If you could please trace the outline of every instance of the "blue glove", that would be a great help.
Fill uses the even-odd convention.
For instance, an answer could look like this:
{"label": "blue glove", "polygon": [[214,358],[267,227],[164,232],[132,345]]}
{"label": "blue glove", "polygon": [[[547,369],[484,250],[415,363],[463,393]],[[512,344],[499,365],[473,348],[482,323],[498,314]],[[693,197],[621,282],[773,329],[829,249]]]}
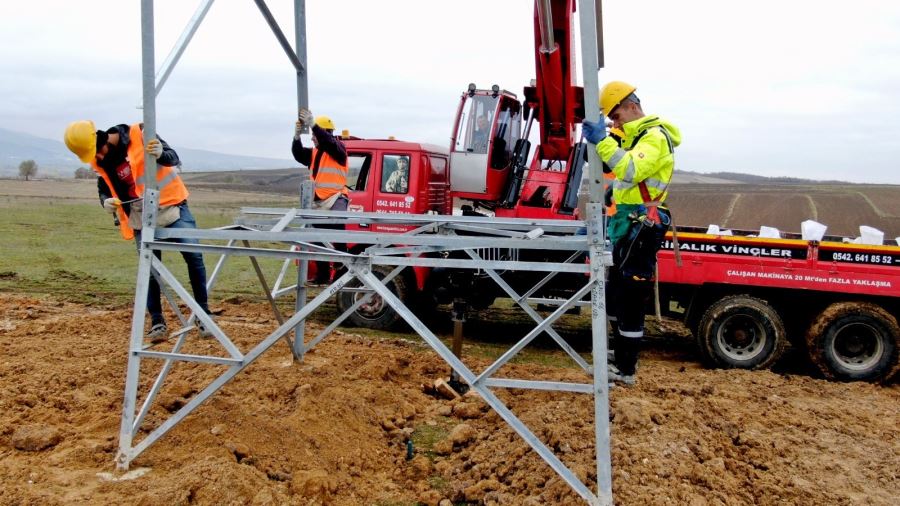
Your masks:
{"label": "blue glove", "polygon": [[584,137],[587,141],[595,145],[599,143],[602,139],[606,137],[606,126],[598,122],[593,122],[586,120],[582,120],[582,129]]}

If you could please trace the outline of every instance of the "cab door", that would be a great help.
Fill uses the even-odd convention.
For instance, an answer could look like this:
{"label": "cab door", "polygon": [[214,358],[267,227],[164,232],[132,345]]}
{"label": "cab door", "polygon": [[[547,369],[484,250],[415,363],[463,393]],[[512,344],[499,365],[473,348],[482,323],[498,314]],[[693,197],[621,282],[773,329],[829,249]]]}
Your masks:
{"label": "cab door", "polygon": [[[387,214],[410,214],[414,212],[416,199],[416,189],[420,183],[419,167],[420,161],[412,152],[404,151],[385,151],[380,154],[376,168],[372,173],[375,178],[371,178],[372,184],[375,211]],[[408,226],[389,225],[374,225],[373,230],[388,232],[404,232],[412,228]]]}
{"label": "cab door", "polygon": [[[350,190],[348,211],[355,212],[374,212],[372,192],[368,190],[367,186],[372,178],[372,170],[375,165],[375,152],[371,150],[348,150],[348,171],[347,186]],[[347,225],[347,229],[352,230],[357,230],[361,228],[359,225]]]}

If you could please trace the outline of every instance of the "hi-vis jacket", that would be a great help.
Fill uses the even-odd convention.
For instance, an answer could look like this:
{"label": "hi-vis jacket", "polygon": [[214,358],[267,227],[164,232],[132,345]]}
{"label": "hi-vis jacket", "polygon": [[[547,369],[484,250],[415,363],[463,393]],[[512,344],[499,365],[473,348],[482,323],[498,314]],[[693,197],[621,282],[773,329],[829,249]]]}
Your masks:
{"label": "hi-vis jacket", "polygon": [[[174,167],[157,165],[157,182],[160,193],[159,198],[159,206],[170,206],[179,204],[187,199],[189,192]],[[135,194],[143,197],[145,180],[144,175],[144,142],[142,130],[142,125],[138,123],[130,126],[126,162],[129,166],[135,182]],[[106,171],[97,165],[96,161],[92,161],[91,165],[93,169],[105,182],[112,196],[127,201],[128,195],[120,196],[116,194],[115,187]],[[134,233],[128,223],[128,217],[120,206],[117,212],[119,220],[120,233],[124,239],[129,240],[133,239]]]}
{"label": "hi-vis jacket", "polygon": [[611,168],[616,179],[613,183],[613,200],[618,204],[641,204],[649,201],[641,193],[640,183],[644,182],[651,201],[663,202],[666,197],[666,190],[674,172],[674,148],[681,143],[680,130],[672,124],[663,120],[656,116],[646,116],[623,125],[624,135],[621,148],[612,137],[608,136],[599,143],[596,148],[601,160]]}
{"label": "hi-vis jacket", "polygon": [[309,168],[314,175],[315,187],[315,196],[317,200],[326,200],[338,192],[348,195],[348,190],[346,184],[348,173],[348,165],[345,157],[345,162],[341,164],[324,151],[316,148],[312,148],[312,164]]}
{"label": "hi-vis jacket", "polygon": [[300,137],[293,138],[291,150],[295,160],[309,168],[315,185],[315,200],[326,200],[339,192],[345,195],[349,194],[346,184],[349,171],[346,150],[343,143],[327,131],[315,124],[312,128],[312,134],[315,138],[318,147],[310,148],[303,147]]}

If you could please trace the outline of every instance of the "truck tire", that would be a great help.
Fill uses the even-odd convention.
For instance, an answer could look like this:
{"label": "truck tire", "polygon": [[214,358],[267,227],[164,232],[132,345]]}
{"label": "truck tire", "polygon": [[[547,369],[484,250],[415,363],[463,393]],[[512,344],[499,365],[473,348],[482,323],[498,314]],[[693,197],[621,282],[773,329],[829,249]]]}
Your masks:
{"label": "truck tire", "polygon": [[784,324],[780,316],[766,301],[746,295],[735,295],[725,297],[710,306],[699,321],[696,336],[700,350],[707,362],[715,367],[749,369],[766,369],[776,362],[784,352],[787,342]]}
{"label": "truck tire", "polygon": [[[387,330],[393,328],[401,319],[400,315],[383,300],[381,296],[374,294],[369,301],[348,316],[347,321],[355,326],[377,330]],[[408,305],[409,292],[403,271],[386,284],[387,288],[403,302]],[[342,313],[354,304],[357,300],[366,294],[360,292],[350,292],[341,290],[338,295],[337,300],[338,311]],[[391,272],[392,266],[373,266],[372,271],[377,278],[382,279]],[[362,284],[355,279],[346,286],[351,287],[358,287]]]}
{"label": "truck tire", "polygon": [[826,378],[847,381],[875,381],[888,379],[898,370],[898,349],[900,345],[900,328],[895,318],[880,306],[866,302],[838,302],[828,307],[814,319],[806,334],[806,343],[810,359],[822,372]]}

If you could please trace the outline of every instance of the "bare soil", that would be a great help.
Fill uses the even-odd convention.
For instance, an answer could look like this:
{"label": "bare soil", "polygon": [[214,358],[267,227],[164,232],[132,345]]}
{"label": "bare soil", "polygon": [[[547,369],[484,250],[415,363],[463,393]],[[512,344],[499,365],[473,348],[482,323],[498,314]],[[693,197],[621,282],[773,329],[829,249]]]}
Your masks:
{"label": "bare soil", "polygon": [[[474,504],[581,504],[567,486],[477,396],[449,402],[425,393],[421,385],[447,375],[448,367],[416,338],[356,336],[349,328],[327,338],[301,363],[292,364],[286,345],[281,342],[134,461],[129,475],[115,470],[130,308],[100,309],[47,299],[0,293],[0,504],[298,504],[375,505],[437,504],[443,499]],[[643,355],[636,387],[612,391],[612,455],[616,504],[772,504],[897,504],[900,477],[900,386],[829,382],[805,375],[703,369],[684,350],[654,349]],[[585,395],[503,390],[499,395],[583,479],[594,480],[592,402]],[[192,364],[176,366],[137,438],[142,438],[224,369],[220,366]],[[274,322],[267,306],[235,300],[216,303],[219,323],[245,352],[269,332]],[[577,369],[529,363],[507,365],[505,375],[533,379],[586,380]],[[187,353],[214,350],[214,342],[192,337]],[[486,366],[489,359],[470,356],[465,360],[477,370]],[[406,460],[406,439],[414,442],[414,459]],[[152,378],[145,374],[141,390],[146,391]],[[147,360],[150,372],[160,366]]]}

